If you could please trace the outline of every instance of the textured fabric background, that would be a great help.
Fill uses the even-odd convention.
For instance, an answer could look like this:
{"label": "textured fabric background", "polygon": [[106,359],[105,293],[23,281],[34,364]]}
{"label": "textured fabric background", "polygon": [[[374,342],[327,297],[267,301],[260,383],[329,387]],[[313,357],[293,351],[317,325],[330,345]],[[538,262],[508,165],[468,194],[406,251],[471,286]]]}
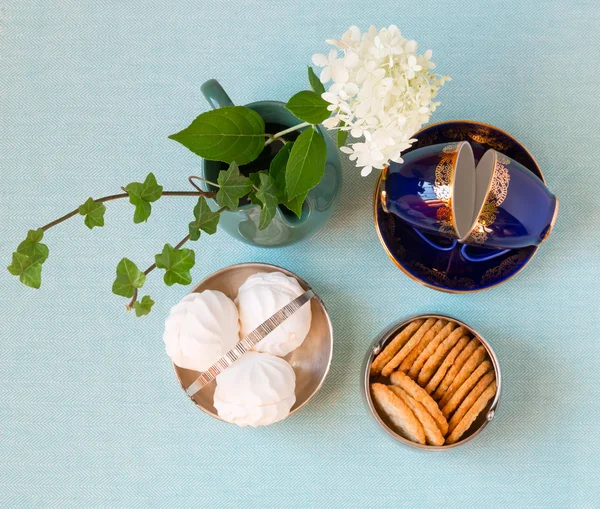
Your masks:
{"label": "textured fabric background", "polygon": [[[166,198],[156,203],[148,224],[132,225],[132,206],[124,202],[107,203],[106,228],[89,231],[78,217],[48,232],[50,250],[41,291],[25,288],[2,268],[0,279],[0,507],[508,507],[598,507],[600,491],[599,325],[600,282],[598,210],[600,8],[596,0],[485,2],[470,0],[301,1],[5,0],[0,3],[0,256],[4,267],[28,228],[46,223],[94,196],[109,194],[152,170],[168,189],[186,189],[186,176],[198,172],[199,159],[166,137],[208,108],[198,90],[205,79],[218,78],[236,102],[286,98],[306,86],[305,67],[313,52],[326,50],[323,39],[340,35],[352,23],[360,26],[398,24],[405,34],[432,49],[440,70],[454,77],[439,96],[443,103],[433,119],[473,119],[499,126],[519,138],[534,153],[562,207],[553,236],[523,273],[503,286],[478,295],[446,295],[417,285],[395,268],[379,244],[373,226],[371,202],[375,176],[364,179],[346,161],[343,194],[336,215],[314,239],[283,250],[250,248],[221,233],[197,243],[196,281],[223,266],[248,260],[281,264],[309,280],[328,304],[335,330],[335,353],[331,372],[321,392],[299,414],[273,427],[242,430],[206,417],[183,396],[170,367],[161,338],[165,313],[189,288],[166,288],[155,273],[146,285],[157,303],[151,315],[141,320],[123,311],[123,300],[110,293],[116,262],[125,255],[145,266],[166,241],[177,242],[185,233],[193,204],[192,198]],[[359,369],[367,346],[384,327],[408,315],[426,312],[450,313],[472,325],[495,347],[503,369],[504,392],[497,418],[471,446],[439,454],[417,453],[387,440],[368,419],[359,396]]]}

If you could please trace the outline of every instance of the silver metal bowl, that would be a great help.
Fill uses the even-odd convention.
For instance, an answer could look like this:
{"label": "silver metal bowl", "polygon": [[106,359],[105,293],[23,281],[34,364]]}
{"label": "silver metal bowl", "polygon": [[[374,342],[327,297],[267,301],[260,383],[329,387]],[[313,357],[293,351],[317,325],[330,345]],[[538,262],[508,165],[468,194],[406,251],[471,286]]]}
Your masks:
{"label": "silver metal bowl", "polygon": [[[394,439],[408,446],[422,450],[434,451],[448,450],[466,444],[482,432],[489,422],[493,419],[500,400],[502,383],[500,369],[497,357],[488,343],[473,329],[458,319],[442,315],[419,315],[408,318],[386,330],[374,341],[366,354],[362,367],[361,391],[367,410],[379,427]],[[496,395],[478,417],[469,429],[465,432],[460,441],[450,445],[435,446],[418,444],[406,438],[396,430],[388,425],[387,420],[381,417],[371,398],[370,384],[378,379],[370,377],[370,367],[375,357],[402,328],[412,321],[419,318],[424,319],[433,318],[451,320],[468,330],[485,347],[490,358],[495,372],[497,388]]]}
{"label": "silver metal bowl", "polygon": [[[324,305],[319,297],[315,296],[311,301],[312,320],[310,330],[302,345],[283,358],[294,368],[296,376],[296,402],[289,413],[293,414],[306,404],[322,386],[330,367],[333,351],[333,333],[331,321]],[[253,274],[278,271],[295,278],[304,290],[308,289],[309,285],[303,279],[286,269],[273,265],[261,263],[245,263],[226,267],[212,274],[199,283],[190,293],[199,292],[210,289],[220,291],[232,299],[236,298],[240,286]],[[214,381],[190,398],[198,408],[215,418],[220,419],[213,405],[213,399],[216,382]],[[199,372],[182,368],[173,364],[176,376],[184,392],[200,374]]]}

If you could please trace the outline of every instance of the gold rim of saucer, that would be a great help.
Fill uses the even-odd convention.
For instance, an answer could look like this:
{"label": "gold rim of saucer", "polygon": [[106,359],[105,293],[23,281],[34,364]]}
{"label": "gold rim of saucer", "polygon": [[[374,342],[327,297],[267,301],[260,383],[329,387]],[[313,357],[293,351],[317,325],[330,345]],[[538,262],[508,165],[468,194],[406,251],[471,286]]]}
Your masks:
{"label": "gold rim of saucer", "polygon": [[[498,358],[488,342],[477,332],[471,327],[460,320],[450,316],[434,314],[421,314],[404,319],[387,329],[374,340],[366,354],[362,365],[361,392],[364,402],[371,416],[380,427],[393,439],[407,446],[425,451],[435,452],[452,449],[466,444],[482,433],[494,417],[500,402],[502,387],[501,371]],[[425,319],[429,318],[442,319],[452,321],[463,327],[473,335],[484,346],[491,360],[496,378],[497,391],[494,397],[485,410],[481,412],[475,422],[481,421],[478,428],[458,442],[453,444],[438,446],[418,444],[407,439],[388,426],[380,416],[371,397],[370,386],[371,381],[370,368],[375,357],[400,329],[416,319]]]}
{"label": "gold rim of saucer", "polygon": [[[329,314],[323,302],[313,288],[315,295],[311,300],[312,312],[313,319],[318,316],[318,323],[315,321],[311,322],[311,329],[304,343],[283,358],[291,364],[296,374],[297,387],[296,400],[286,419],[306,405],[322,387],[329,372],[333,356],[333,328]],[[177,380],[181,388],[194,405],[208,415],[228,424],[233,424],[220,418],[212,405],[212,394],[214,390],[214,381],[202,390],[192,396],[187,395],[186,389],[201,373],[180,367],[171,362]],[[310,285],[302,278],[291,271],[276,265],[257,262],[247,262],[224,267],[202,279],[189,293],[193,293],[207,289],[212,289],[223,291],[223,287],[215,288],[208,286],[214,279],[234,271],[246,269],[258,269],[251,273],[278,271],[296,279],[304,290],[311,289]],[[319,380],[307,390],[302,379],[302,386],[298,389],[301,376],[306,376],[308,362],[300,357],[313,345],[308,342],[315,328],[326,333],[326,344],[317,359],[321,364],[317,362],[310,362],[311,366],[322,367]],[[211,404],[206,406],[201,403],[200,396],[207,389],[210,393]],[[222,292],[228,294],[234,289],[232,285],[229,292]]]}
{"label": "gold rim of saucer", "polygon": [[[484,288],[461,290],[454,290],[442,288],[429,284],[415,276],[402,266],[390,251],[387,246],[380,231],[378,219],[379,214],[378,207],[378,200],[380,196],[380,188],[383,174],[387,171],[387,165],[380,173],[376,182],[373,203],[375,228],[380,242],[384,250],[393,263],[407,276],[414,281],[428,288],[445,293],[456,294],[465,294],[483,292],[504,284],[512,279],[525,269],[537,253],[539,246],[534,246],[534,249],[529,259],[519,270],[504,280]],[[418,136],[422,132],[431,128],[445,124],[455,123],[470,124],[486,127],[496,130],[511,139],[523,149],[528,154],[538,170],[541,179],[545,184],[546,181],[540,166],[536,160],[526,147],[515,138],[503,130],[492,125],[480,122],[468,120],[452,120],[431,124],[418,131],[414,136]]]}

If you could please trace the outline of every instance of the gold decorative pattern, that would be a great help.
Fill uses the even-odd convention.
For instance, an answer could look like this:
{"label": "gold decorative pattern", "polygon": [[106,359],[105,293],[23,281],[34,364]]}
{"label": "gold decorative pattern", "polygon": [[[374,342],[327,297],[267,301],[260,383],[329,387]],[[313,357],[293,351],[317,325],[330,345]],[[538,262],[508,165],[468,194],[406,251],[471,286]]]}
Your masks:
{"label": "gold decorative pattern", "polygon": [[523,262],[529,255],[529,250],[523,250],[519,253],[509,257],[504,260],[498,265],[487,270],[481,278],[481,284],[487,284],[491,282],[505,277],[514,272]]}
{"label": "gold decorative pattern", "polygon": [[493,225],[496,219],[498,208],[505,200],[507,195],[510,182],[510,174],[507,167],[510,163],[510,159],[502,154],[496,152],[496,160],[491,185],[484,204],[476,223],[473,227],[466,240],[467,243],[482,244],[487,240],[491,225]]}
{"label": "gold decorative pattern", "polygon": [[419,262],[417,262],[408,264],[417,275],[426,280],[431,284],[438,286],[463,290],[473,289],[477,286],[473,279],[464,277],[450,277],[445,273],[433,268],[428,267]]}
{"label": "gold decorative pattern", "polygon": [[434,190],[436,196],[442,203],[436,213],[436,217],[439,223],[439,229],[440,233],[456,236],[456,232],[454,227],[451,206],[453,176],[456,164],[460,143],[452,143],[445,146],[442,150],[442,156],[436,167]]}
{"label": "gold decorative pattern", "polygon": [[514,146],[514,142],[507,136],[495,129],[483,124],[474,125],[466,123],[446,128],[442,130],[443,136],[453,139],[459,139],[463,140],[470,139],[483,145],[486,145],[500,152],[505,152]]}

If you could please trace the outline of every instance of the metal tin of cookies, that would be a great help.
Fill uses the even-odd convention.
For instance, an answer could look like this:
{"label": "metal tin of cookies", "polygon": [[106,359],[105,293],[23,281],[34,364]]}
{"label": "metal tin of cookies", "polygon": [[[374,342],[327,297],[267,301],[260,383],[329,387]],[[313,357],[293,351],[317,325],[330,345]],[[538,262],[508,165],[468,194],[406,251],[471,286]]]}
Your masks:
{"label": "metal tin of cookies", "polygon": [[[366,408],[376,424],[392,438],[406,445],[420,450],[435,451],[448,450],[465,444],[480,434],[494,417],[500,401],[502,385],[500,368],[498,360],[490,345],[476,331],[460,320],[449,316],[430,314],[423,314],[410,317],[390,327],[377,337],[367,352],[362,366],[361,391]],[[381,416],[373,401],[370,388],[370,384],[380,380],[383,376],[372,377],[370,371],[372,362],[398,332],[412,321],[419,319],[427,319],[429,318],[442,319],[454,322],[471,333],[474,338],[478,339],[485,348],[492,364],[496,379],[497,388],[496,393],[459,441],[453,444],[437,446],[420,444],[407,439]]]}

